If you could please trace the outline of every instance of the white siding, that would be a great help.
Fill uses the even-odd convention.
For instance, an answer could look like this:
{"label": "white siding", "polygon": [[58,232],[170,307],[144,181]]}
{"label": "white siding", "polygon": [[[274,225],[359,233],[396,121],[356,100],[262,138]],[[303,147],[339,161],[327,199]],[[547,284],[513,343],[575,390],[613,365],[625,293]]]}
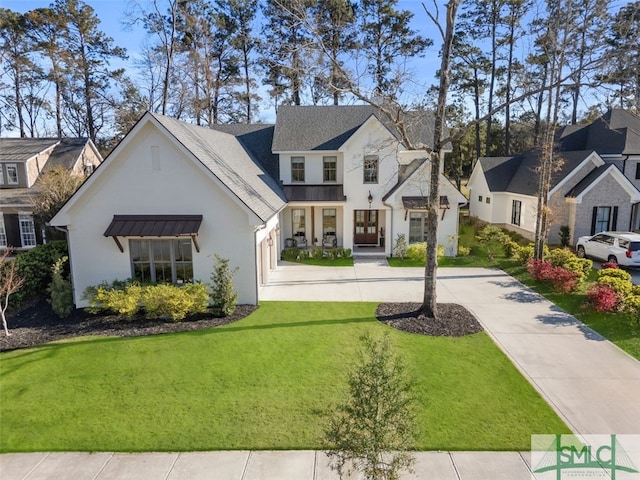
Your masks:
{"label": "white siding", "polygon": [[[194,279],[209,282],[214,263],[213,253],[230,259],[231,268],[240,267],[233,281],[239,294],[238,303],[257,303],[257,291],[256,236],[247,214],[222,186],[216,183],[202,166],[188,158],[164,135],[148,122],[117,155],[110,157],[80,201],[71,206],[67,217],[76,303],[80,308],[87,305],[80,299],[85,287],[102,282],[131,277],[130,259],[127,239],[120,239],[125,251],[121,253],[112,239],[102,236],[114,214],[203,214],[203,219],[197,239],[200,249],[199,254],[193,246]],[[151,146],[159,146],[160,170],[152,170]]]}

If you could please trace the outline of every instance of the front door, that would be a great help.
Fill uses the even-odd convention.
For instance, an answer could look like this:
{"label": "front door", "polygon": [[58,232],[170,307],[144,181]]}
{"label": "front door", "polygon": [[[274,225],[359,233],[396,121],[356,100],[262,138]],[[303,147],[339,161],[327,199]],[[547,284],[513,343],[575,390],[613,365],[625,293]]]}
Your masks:
{"label": "front door", "polygon": [[377,245],[378,241],[378,219],[377,210],[356,210],[354,213],[354,244],[368,244]]}

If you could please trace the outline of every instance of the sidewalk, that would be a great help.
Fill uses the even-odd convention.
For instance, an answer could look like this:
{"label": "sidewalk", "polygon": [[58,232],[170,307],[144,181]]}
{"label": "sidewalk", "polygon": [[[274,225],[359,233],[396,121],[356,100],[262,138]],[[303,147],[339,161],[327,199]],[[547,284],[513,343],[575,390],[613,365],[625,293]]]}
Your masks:
{"label": "sidewalk", "polygon": [[[340,477],[328,467],[328,458],[321,452],[303,451],[223,451],[216,452],[120,454],[108,453],[52,453],[8,454],[0,455],[0,479],[5,480],[166,480],[336,480]],[[434,480],[530,480],[529,452],[417,452],[413,474],[404,474],[401,478],[405,480],[427,479]],[[352,479],[361,480],[360,475]]]}

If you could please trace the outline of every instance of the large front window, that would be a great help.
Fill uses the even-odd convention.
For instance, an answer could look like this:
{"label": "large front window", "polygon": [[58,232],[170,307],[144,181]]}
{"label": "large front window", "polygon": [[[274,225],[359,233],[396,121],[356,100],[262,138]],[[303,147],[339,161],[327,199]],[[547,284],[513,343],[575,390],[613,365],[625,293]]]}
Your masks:
{"label": "large front window", "polygon": [[364,157],[364,183],[378,183],[378,167],[379,159],[377,155],[368,155]]}
{"label": "large front window", "polygon": [[21,238],[22,247],[31,247],[36,246],[36,238],[35,227],[34,223],[33,216],[29,214],[19,214],[19,223]]}
{"label": "large front window", "polygon": [[521,212],[522,206],[521,201],[516,200],[512,200],[512,213],[511,222],[513,225],[520,226],[521,222]]}
{"label": "large front window", "polygon": [[323,209],[323,235],[336,235],[336,209]]}
{"label": "large front window", "polygon": [[597,233],[609,230],[610,221],[611,215],[611,207],[597,207],[597,211],[595,221],[595,233]]}
{"label": "large front window", "polygon": [[324,182],[337,182],[337,157],[333,156],[323,157],[323,178]]}
{"label": "large front window", "polygon": [[409,244],[410,243],[424,242],[427,233],[427,229],[426,214],[421,212],[411,212],[410,215]]}
{"label": "large front window", "polygon": [[141,282],[152,283],[168,283],[181,284],[193,281],[193,259],[190,239],[152,240],[143,239],[137,240],[129,239],[133,278]]}
{"label": "large front window", "polygon": [[305,225],[305,209],[292,209],[292,228],[293,236],[305,236],[306,232]]}
{"label": "large front window", "polygon": [[305,157],[291,157],[291,176],[292,182],[305,182]]}

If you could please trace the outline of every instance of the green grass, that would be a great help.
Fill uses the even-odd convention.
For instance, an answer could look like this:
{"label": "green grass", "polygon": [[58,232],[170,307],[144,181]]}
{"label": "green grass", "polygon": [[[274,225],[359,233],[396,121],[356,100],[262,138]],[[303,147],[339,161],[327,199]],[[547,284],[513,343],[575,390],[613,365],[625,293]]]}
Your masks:
{"label": "green grass", "polygon": [[503,270],[545,297],[568,313],[572,315],[640,361],[640,319],[632,314],[595,312],[587,306],[586,290],[589,284],[596,280],[596,270],[592,271],[585,285],[575,292],[568,294],[555,293],[550,285],[532,280],[524,267],[520,265],[515,261],[504,261],[499,264]]}
{"label": "green grass", "polygon": [[326,412],[345,397],[347,372],[354,363],[359,337],[366,331],[375,337],[386,332],[416,378],[419,403],[419,435],[414,446],[418,450],[527,450],[531,433],[563,433],[569,430],[484,333],[460,338],[436,338],[402,333],[374,320],[375,303],[324,303],[268,302],[247,318],[226,326],[200,331],[134,338],[89,337],[0,354],[0,451],[177,451],[231,449],[323,449],[322,433]]}

